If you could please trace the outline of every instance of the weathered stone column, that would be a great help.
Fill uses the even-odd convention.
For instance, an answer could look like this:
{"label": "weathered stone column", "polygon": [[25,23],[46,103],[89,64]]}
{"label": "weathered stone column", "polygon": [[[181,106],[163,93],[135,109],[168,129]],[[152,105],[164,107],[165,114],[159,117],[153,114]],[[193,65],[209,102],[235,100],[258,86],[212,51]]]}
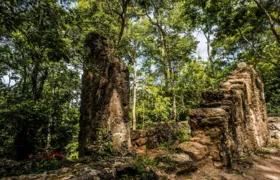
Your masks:
{"label": "weathered stone column", "polygon": [[86,39],[85,46],[89,51],[87,57],[85,57],[83,70],[84,72],[82,78],[82,93],[81,97],[80,120],[79,149],[80,156],[83,156],[86,149],[91,146],[94,147],[93,150],[98,152],[103,145],[103,141],[111,141],[114,150],[120,152],[128,149],[130,145],[129,126],[129,74],[128,69],[120,58],[118,58],[110,51],[108,42],[105,37],[103,37],[96,33],[89,33]]}

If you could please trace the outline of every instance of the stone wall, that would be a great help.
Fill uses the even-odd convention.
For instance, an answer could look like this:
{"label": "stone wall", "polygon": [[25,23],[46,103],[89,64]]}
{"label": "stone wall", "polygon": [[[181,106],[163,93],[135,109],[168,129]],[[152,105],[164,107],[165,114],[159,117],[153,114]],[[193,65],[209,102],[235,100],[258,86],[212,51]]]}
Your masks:
{"label": "stone wall", "polygon": [[181,133],[186,133],[185,136],[189,136],[190,131],[189,127],[188,122],[171,122],[167,123],[160,123],[143,130],[133,130],[130,132],[132,144],[132,150],[137,152],[140,153],[145,154],[147,149],[154,149],[158,148],[161,144],[165,143],[169,143],[170,145],[176,143],[179,137],[177,137],[183,134]]}
{"label": "stone wall", "polygon": [[216,166],[230,166],[233,159],[240,157],[245,153],[248,153],[268,144],[270,140],[264,95],[263,84],[259,75],[255,70],[244,63],[240,63],[235,71],[229,76],[227,81],[221,84],[219,89],[211,91],[207,91],[202,94],[203,100],[199,109],[192,109],[188,112],[191,119],[189,122],[192,132],[193,137],[190,142],[184,142],[177,147],[194,158],[192,159],[200,160],[209,155]]}
{"label": "stone wall", "polygon": [[271,138],[272,142],[276,142],[280,143],[280,117],[275,116],[273,117],[268,117],[268,118],[270,133]]}

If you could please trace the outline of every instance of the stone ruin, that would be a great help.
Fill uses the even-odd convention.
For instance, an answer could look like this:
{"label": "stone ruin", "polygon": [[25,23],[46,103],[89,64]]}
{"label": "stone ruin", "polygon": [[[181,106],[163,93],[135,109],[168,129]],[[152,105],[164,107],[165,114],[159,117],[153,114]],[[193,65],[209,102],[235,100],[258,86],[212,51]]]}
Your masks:
{"label": "stone ruin", "polygon": [[199,109],[193,109],[189,110],[190,121],[189,122],[193,137],[190,142],[185,142],[178,145],[179,148],[197,160],[200,160],[209,155],[210,158],[214,161],[214,165],[219,167],[226,166],[230,166],[232,161],[236,158],[241,157],[244,153],[248,153],[266,145],[270,142],[270,138],[268,126],[268,121],[265,102],[263,84],[259,74],[252,68],[244,63],[239,63],[237,69],[229,76],[227,81],[220,84],[220,88],[216,90],[207,91],[202,94],[203,101],[201,104]]}
{"label": "stone ruin", "polygon": [[[204,164],[204,160],[210,159],[216,167],[220,168],[225,166],[230,167],[233,161],[270,143],[270,133],[269,128],[275,131],[270,131],[276,139],[280,134],[280,125],[280,119],[276,117],[269,118],[272,123],[268,124],[263,84],[259,73],[249,66],[244,63],[239,63],[237,68],[227,79],[227,81],[220,84],[220,88],[216,90],[210,90],[202,93],[203,100],[198,109],[190,109],[189,114],[190,118],[188,127],[184,122],[180,123],[165,123],[143,130],[131,131],[132,148],[141,154],[152,149],[158,148],[158,143],[163,140],[164,143],[173,136],[176,129],[181,128],[186,129],[191,128],[191,134],[192,138],[188,141],[177,144],[173,144],[178,152],[183,152],[191,157],[192,161]],[[174,142],[176,142],[173,137]]]}
{"label": "stone ruin", "polygon": [[[181,150],[192,158],[195,162],[205,159],[208,157],[214,161],[214,165],[218,167],[230,166],[233,160],[243,156],[245,154],[267,145],[270,141],[270,138],[263,84],[259,74],[251,67],[243,63],[239,63],[237,69],[229,76],[227,81],[220,84],[220,89],[207,91],[202,94],[203,101],[200,105],[200,109],[193,109],[189,110],[190,119],[189,124],[192,136],[191,140],[176,145],[177,150]],[[86,155],[89,150],[102,151],[102,145],[106,142],[112,142],[113,149],[119,152],[130,150],[139,150],[143,152],[147,151],[147,145],[149,149],[157,148],[160,141],[166,142],[174,132],[167,133],[166,128],[162,132],[157,130],[161,128],[152,128],[148,131],[139,130],[130,132],[129,128],[129,75],[128,70],[121,59],[112,53],[106,39],[98,34],[94,33],[90,33],[87,37],[85,44],[89,51],[84,63],[84,73],[82,79],[81,114],[80,120],[79,151],[81,156]],[[167,128],[171,131],[176,131],[176,127],[184,126],[187,129],[184,124],[178,125],[169,124],[174,128]],[[169,127],[163,124],[162,127]]]}
{"label": "stone ruin", "polygon": [[82,81],[82,93],[81,97],[79,147],[79,152],[80,156],[88,154],[86,153],[104,151],[104,142],[112,142],[112,146],[115,151],[120,152],[127,151],[130,145],[129,124],[129,74],[128,69],[120,58],[117,57],[110,49],[107,39],[96,33],[91,33],[87,35],[85,46],[89,51],[84,63]]}

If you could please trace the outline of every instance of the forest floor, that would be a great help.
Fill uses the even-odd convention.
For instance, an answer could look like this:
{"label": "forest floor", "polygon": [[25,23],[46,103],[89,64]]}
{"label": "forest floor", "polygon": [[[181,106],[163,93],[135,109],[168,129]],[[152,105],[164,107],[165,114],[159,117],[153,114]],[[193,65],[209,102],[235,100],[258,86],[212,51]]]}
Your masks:
{"label": "forest floor", "polygon": [[[193,164],[191,160],[187,158],[189,155],[179,154],[178,153],[174,161],[165,161],[170,157],[174,157],[175,154],[171,152],[160,150],[152,150],[148,151],[147,156],[125,157],[108,157],[102,160],[96,161],[95,162],[90,159],[86,162],[82,163],[74,163],[69,166],[39,174],[29,174],[17,176],[4,177],[3,180],[24,180],[47,179],[53,180],[60,179],[111,179],[150,179],[148,180],[157,179],[184,180],[280,180],[280,145],[276,147],[269,147],[263,148],[248,156],[244,156],[240,159],[233,162],[231,168],[216,168],[210,158],[206,159],[201,164]],[[184,173],[177,173],[185,169],[191,170]],[[158,157],[162,157],[162,159],[156,159]],[[173,164],[176,160],[177,164]]]}
{"label": "forest floor", "polygon": [[[175,175],[167,174],[165,175],[166,179],[187,180],[280,180],[280,148],[271,147],[267,147],[259,150],[253,154],[243,157],[237,161],[234,161],[231,168],[224,168],[220,169],[214,166],[212,161],[210,159],[206,159],[201,165],[198,165],[198,169],[193,172],[181,175]],[[159,151],[155,150],[149,152],[148,155],[152,159],[159,155],[165,154],[168,152]]]}
{"label": "forest floor", "polygon": [[174,179],[183,180],[189,179],[194,180],[210,180],[208,179],[219,180],[280,180],[280,150],[275,148],[264,148],[253,154],[252,153],[249,157],[245,157],[241,160],[234,162],[231,169],[219,169],[213,166],[212,162],[207,163],[199,168],[194,172],[187,175],[179,176]]}

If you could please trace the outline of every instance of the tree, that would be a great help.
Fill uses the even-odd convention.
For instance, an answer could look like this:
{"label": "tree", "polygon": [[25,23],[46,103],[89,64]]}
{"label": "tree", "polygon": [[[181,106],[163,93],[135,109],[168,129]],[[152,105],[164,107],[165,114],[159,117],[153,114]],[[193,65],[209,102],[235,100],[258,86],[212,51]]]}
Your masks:
{"label": "tree", "polygon": [[[188,24],[184,23],[181,10],[183,5],[182,1],[175,2],[163,1],[157,2],[153,1],[149,1],[148,6],[146,6],[146,16],[151,24],[151,30],[152,35],[150,40],[145,42],[148,43],[145,45],[148,50],[147,52],[152,53],[146,55],[154,59],[157,65],[159,72],[163,74],[164,78],[165,87],[167,96],[172,97],[172,107],[170,119],[176,120],[178,114],[177,110],[177,106],[176,87],[177,75],[180,66],[188,61],[190,54],[194,51],[196,44],[191,34],[191,30],[188,28]],[[153,46],[151,44],[153,38],[157,45]],[[154,49],[150,49],[153,47]]]}
{"label": "tree", "polygon": [[[61,73],[56,71],[55,67],[59,66],[64,69],[68,69],[67,65],[71,56],[70,49],[70,42],[68,34],[68,25],[70,16],[68,16],[69,11],[61,6],[54,0],[49,0],[45,1],[5,1],[0,4],[1,14],[0,23],[3,25],[1,29],[1,66],[6,68],[3,74],[12,74],[8,79],[14,83],[6,86],[1,94],[5,100],[1,109],[1,120],[8,128],[12,123],[15,127],[8,135],[13,137],[14,157],[18,160],[26,158],[30,153],[34,153],[36,145],[42,147],[46,145],[48,124],[55,119],[61,120],[59,112],[59,108],[69,101],[64,95],[63,100],[58,98],[56,102],[52,99],[46,98],[48,86],[53,87],[50,89],[56,89],[62,86],[62,85],[48,83],[53,80],[54,76],[61,77]],[[54,92],[53,95],[60,95],[65,94],[60,92]],[[72,78],[79,78],[77,74]],[[67,93],[73,90],[67,89]]]}

